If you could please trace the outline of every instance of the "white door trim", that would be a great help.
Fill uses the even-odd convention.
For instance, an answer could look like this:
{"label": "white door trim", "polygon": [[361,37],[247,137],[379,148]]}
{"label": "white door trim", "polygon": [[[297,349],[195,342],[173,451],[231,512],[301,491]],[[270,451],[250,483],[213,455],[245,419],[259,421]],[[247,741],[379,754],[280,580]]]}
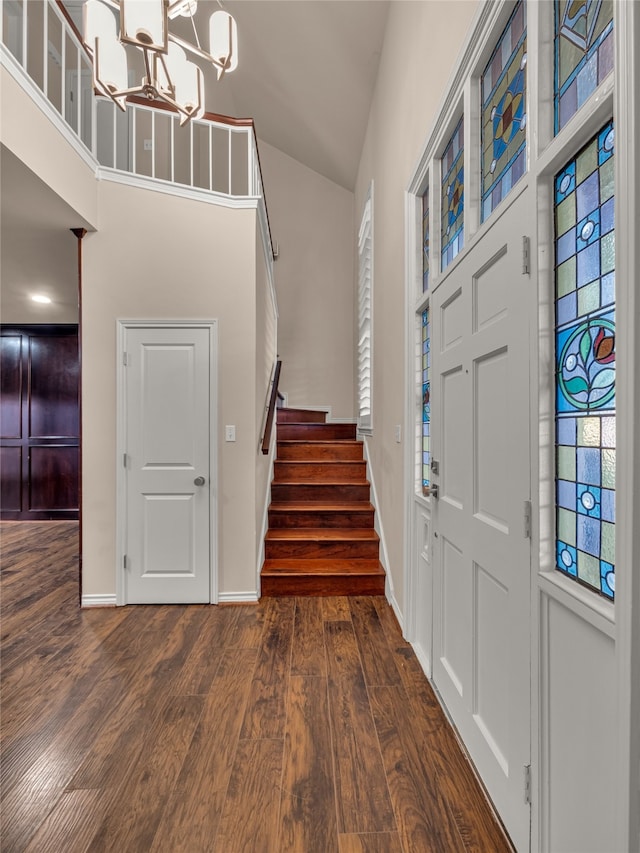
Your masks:
{"label": "white door trim", "polygon": [[127,330],[150,328],[166,329],[177,328],[207,328],[210,334],[210,442],[209,446],[210,470],[208,481],[210,492],[210,603],[217,604],[219,596],[218,585],[218,561],[217,557],[218,529],[217,477],[218,473],[217,381],[218,365],[218,321],[214,319],[189,319],[161,320],[120,318],[116,322],[117,345],[116,352],[117,399],[116,404],[116,567],[116,606],[126,604],[124,559],[126,551],[127,516],[126,493],[126,475],[124,463],[126,427],[125,367],[124,358]]}

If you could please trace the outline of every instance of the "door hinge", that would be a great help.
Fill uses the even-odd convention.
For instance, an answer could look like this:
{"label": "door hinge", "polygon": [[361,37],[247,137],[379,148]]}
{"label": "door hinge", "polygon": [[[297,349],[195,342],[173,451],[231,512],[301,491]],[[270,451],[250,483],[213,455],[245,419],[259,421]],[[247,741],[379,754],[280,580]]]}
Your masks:
{"label": "door hinge", "polygon": [[530,275],[530,238],[527,236],[522,236],[522,274]]}
{"label": "door hinge", "polygon": [[529,764],[524,766],[524,800],[526,804],[531,804],[531,765]]}
{"label": "door hinge", "polygon": [[127,453],[124,453],[123,456],[123,465],[126,470],[127,467],[127,461],[128,463],[127,457]]}
{"label": "door hinge", "polygon": [[123,569],[126,570],[128,569],[128,557],[129,556],[125,555],[123,557]]}
{"label": "door hinge", "polygon": [[122,358],[124,367],[127,367],[129,363],[128,353],[125,351],[123,354]]}
{"label": "door hinge", "polygon": [[523,535],[525,539],[531,539],[532,506],[531,501],[526,499],[523,503]]}

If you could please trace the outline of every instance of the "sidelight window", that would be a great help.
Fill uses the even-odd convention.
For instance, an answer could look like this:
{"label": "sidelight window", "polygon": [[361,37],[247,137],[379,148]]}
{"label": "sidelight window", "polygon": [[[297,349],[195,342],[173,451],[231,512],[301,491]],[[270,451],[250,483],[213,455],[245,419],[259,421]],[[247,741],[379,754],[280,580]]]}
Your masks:
{"label": "sidelight window", "polygon": [[614,129],[611,121],[555,176],[555,241],[556,261],[555,284],[556,414],[556,566],[560,571],[613,600],[615,589],[615,480],[616,476],[615,317],[614,164]]}

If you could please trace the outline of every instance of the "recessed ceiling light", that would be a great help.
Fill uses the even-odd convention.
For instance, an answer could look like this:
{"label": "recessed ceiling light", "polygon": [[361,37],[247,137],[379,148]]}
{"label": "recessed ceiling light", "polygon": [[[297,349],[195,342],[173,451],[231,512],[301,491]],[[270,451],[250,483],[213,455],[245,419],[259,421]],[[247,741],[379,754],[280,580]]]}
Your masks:
{"label": "recessed ceiling light", "polygon": [[48,297],[43,295],[37,294],[31,297],[32,301],[39,303],[45,304],[49,304],[52,300]]}

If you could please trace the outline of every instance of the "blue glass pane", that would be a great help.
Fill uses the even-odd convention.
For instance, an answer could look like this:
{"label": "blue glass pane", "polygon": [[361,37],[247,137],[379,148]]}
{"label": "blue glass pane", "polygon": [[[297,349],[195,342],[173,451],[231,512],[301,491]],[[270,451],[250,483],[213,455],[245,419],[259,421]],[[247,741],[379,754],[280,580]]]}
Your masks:
{"label": "blue glass pane", "polygon": [[556,566],[562,572],[609,598],[613,598],[615,589],[615,342],[614,203],[612,186],[613,126],[610,122],[555,177],[555,232],[556,266],[555,320],[557,477],[556,482]]}
{"label": "blue glass pane", "polygon": [[428,185],[422,196],[423,226],[423,292],[427,291],[429,287],[429,265],[430,261],[429,230],[430,226],[429,209],[429,189]]}
{"label": "blue glass pane", "polygon": [[423,489],[429,486],[430,480],[430,369],[430,335],[429,312],[427,308],[422,314],[421,359],[422,403],[422,483]]}
{"label": "blue glass pane", "polygon": [[559,131],[588,99],[613,69],[614,56],[613,41],[613,0],[558,0],[554,4],[555,23],[554,56],[555,90],[554,96],[555,112],[555,133]]}
{"label": "blue glass pane", "polygon": [[486,219],[526,171],[526,64],[527,60],[525,0],[519,0],[481,77],[482,103],[481,141],[482,151],[482,205],[481,210],[482,220]]}
{"label": "blue glass pane", "polygon": [[462,118],[447,145],[443,154],[441,163],[442,175],[442,200],[441,243],[442,247],[441,268],[444,270],[463,247],[464,205],[464,124]]}

